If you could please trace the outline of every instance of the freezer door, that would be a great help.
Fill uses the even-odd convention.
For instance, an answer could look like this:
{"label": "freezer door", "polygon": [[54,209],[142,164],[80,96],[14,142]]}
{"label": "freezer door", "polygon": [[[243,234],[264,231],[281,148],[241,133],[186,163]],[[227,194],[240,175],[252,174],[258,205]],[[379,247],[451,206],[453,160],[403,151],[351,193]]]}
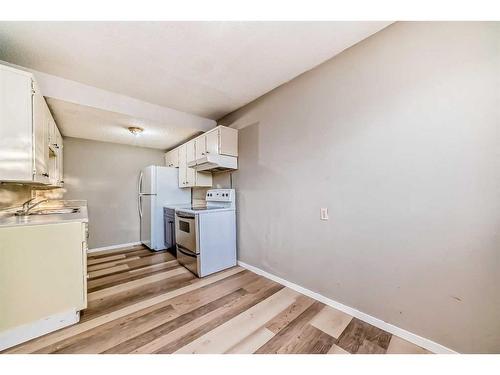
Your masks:
{"label": "freezer door", "polygon": [[140,218],[140,237],[141,243],[150,248],[152,247],[153,229],[153,222],[152,218],[153,208],[155,196],[147,195],[143,195],[139,197],[140,201],[140,209],[142,214]]}
{"label": "freezer door", "polygon": [[178,185],[178,168],[162,167],[157,167],[156,172],[157,189],[156,193],[158,198],[158,204],[162,206],[161,210],[161,214],[163,214],[163,207],[174,204],[185,204],[187,205],[191,203],[191,193],[190,189],[180,189]]}
{"label": "freezer door", "polygon": [[139,194],[156,194],[156,166],[150,166],[143,169],[140,174],[139,179]]}

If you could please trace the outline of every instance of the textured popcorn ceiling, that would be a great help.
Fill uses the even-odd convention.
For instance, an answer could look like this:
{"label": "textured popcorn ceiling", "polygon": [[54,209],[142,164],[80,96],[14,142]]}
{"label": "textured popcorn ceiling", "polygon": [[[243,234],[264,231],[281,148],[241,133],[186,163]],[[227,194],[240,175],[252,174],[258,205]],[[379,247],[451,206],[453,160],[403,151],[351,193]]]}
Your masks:
{"label": "textured popcorn ceiling", "polygon": [[387,26],[389,22],[336,22],[0,22],[0,59],[8,62],[156,104],[213,119],[217,119],[249,102],[330,58],[347,48]]}
{"label": "textured popcorn ceiling", "polygon": [[[140,146],[145,147],[163,149],[169,149],[200,133],[198,129],[193,129],[172,125],[161,124],[147,120],[133,117],[123,114],[67,102],[60,100],[49,98],[47,100],[49,107],[60,130],[64,136]],[[138,136],[134,136],[126,129],[131,126],[142,127],[145,131]]]}

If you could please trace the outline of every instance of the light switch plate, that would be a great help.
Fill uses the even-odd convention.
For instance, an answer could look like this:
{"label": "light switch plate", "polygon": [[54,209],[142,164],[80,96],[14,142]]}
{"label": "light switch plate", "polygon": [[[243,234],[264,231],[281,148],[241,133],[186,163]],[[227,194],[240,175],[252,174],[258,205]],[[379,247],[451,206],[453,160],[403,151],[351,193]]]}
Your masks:
{"label": "light switch plate", "polygon": [[329,219],[328,214],[328,208],[320,208],[320,219],[323,220],[327,220]]}

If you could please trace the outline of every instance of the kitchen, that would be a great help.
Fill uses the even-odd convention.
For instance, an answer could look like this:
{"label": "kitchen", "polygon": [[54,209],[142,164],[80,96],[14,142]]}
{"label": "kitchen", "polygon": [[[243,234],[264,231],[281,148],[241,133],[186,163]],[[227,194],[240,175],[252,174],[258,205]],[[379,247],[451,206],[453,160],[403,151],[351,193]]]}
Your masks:
{"label": "kitchen", "polygon": [[500,281],[492,265],[497,264],[498,175],[498,76],[500,26],[498,22],[394,22],[372,21],[326,22],[103,22],[0,22],[0,353],[123,353],[447,354],[500,352],[496,319],[500,301],[493,285]]}

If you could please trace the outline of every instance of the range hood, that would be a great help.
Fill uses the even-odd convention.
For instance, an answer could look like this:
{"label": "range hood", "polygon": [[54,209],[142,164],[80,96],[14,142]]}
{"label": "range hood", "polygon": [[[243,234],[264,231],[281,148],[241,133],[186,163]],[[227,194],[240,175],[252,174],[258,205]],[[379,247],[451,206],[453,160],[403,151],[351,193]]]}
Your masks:
{"label": "range hood", "polygon": [[195,169],[197,171],[220,171],[237,170],[237,157],[224,155],[212,154],[208,154],[203,157],[194,161],[188,162],[188,167]]}

